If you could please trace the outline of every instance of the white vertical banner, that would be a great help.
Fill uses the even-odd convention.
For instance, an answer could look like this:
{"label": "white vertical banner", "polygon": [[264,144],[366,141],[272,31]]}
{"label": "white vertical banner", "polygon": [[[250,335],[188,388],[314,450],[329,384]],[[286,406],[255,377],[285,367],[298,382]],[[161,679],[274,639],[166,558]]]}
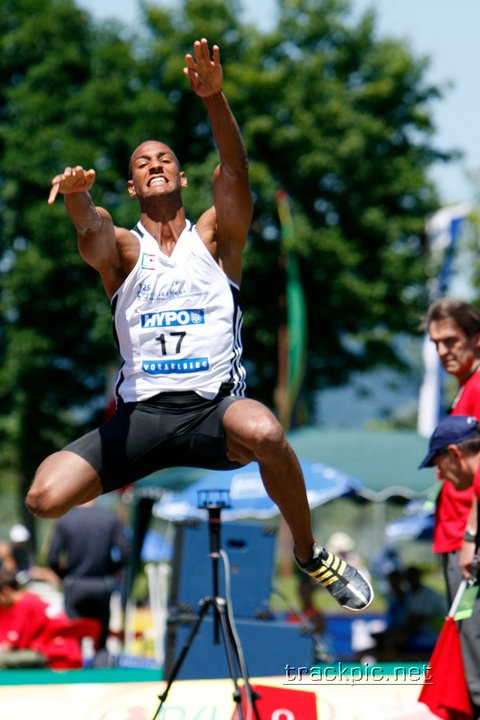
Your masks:
{"label": "white vertical banner", "polygon": [[456,249],[464,221],[472,209],[464,203],[442,208],[433,214],[426,222],[425,228],[429,252],[433,259],[437,259],[441,264],[439,275],[430,291],[430,300],[432,301],[447,294],[448,287],[452,277],[453,263]]}
{"label": "white vertical banner", "polygon": [[[439,274],[432,286],[430,294],[430,301],[445,296],[452,278],[453,260],[464,221],[471,209],[466,203],[442,208],[431,216],[426,223],[426,232],[429,251],[432,256],[440,259],[441,265]],[[430,436],[441,418],[442,412],[443,384],[442,380],[443,372],[435,346],[431,341],[427,333],[424,338],[422,350],[424,369],[424,375],[419,394],[417,430],[421,436],[426,437]]]}
{"label": "white vertical banner", "polygon": [[423,437],[430,437],[433,431],[441,418],[442,384],[442,369],[436,348],[434,344],[426,333],[423,341],[422,352],[424,371],[423,379],[419,393],[417,428],[417,433]]}

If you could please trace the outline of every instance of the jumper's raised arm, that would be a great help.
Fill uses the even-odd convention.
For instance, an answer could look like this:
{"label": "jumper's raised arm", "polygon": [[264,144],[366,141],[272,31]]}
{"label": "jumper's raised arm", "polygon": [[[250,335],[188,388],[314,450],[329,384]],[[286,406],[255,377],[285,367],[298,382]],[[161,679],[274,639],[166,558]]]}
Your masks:
{"label": "jumper's raised arm", "polygon": [[187,219],[181,195],[188,181],[171,146],[151,138],[138,145],[131,154],[127,194],[138,203],[140,218],[131,230],[115,226],[107,210],[95,206],[89,194],[96,174],[79,167],[67,168],[53,179],[50,203],[58,192],[64,195],[65,207],[75,227],[81,256],[98,270],[111,303],[115,335],[122,361],[115,384],[116,411],[102,426],[73,441],[41,462],[26,499],[30,512],[42,518],[60,517],[73,507],[167,467],[188,466],[216,470],[234,469],[256,461],[266,491],[281,512],[292,534],[292,550],[301,569],[329,591],[341,606],[358,613],[372,602],[373,592],[368,580],[352,566],[317,543],[314,538],[302,468],[275,414],[266,406],[246,395],[246,373],[242,358],[242,305],[240,288],[242,257],[252,216],[252,205],[247,154],[238,124],[222,90],[223,75],[219,48],[202,39],[194,43],[193,54],[186,54],[184,71],[192,90],[204,104],[220,160],[213,174],[213,203],[195,220]]}

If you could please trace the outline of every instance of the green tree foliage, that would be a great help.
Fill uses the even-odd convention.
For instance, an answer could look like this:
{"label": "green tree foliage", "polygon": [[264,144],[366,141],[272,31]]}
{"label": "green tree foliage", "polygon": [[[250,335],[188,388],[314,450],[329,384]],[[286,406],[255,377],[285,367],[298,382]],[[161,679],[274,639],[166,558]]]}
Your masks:
{"label": "green tree foliage", "polygon": [[424,217],[437,206],[437,195],[426,174],[434,161],[449,159],[433,147],[432,102],[442,95],[424,79],[428,61],[414,57],[404,43],[378,39],[372,13],[353,23],[348,3],[338,0],[281,0],[278,25],[266,34],[241,22],[241,5],[234,0],[184,0],[178,10],[144,4],[145,30],[136,38],[122,24],[96,24],[70,0],[4,0],[0,9],[0,431],[0,461],[18,469],[25,489],[40,459],[98,421],[104,410],[106,367],[119,361],[112,345],[109,308],[97,277],[78,257],[74,233],[59,198],[53,207],[46,204],[51,177],[71,163],[96,168],[97,180],[92,192],[95,203],[109,208],[117,225],[131,226],[138,212],[125,193],[129,157],[133,147],[152,136],[174,146],[191,185],[185,195],[186,210],[193,221],[211,201],[211,173],[218,159],[202,104],[191,92],[181,67],[194,39],[203,36],[220,45],[225,73],[225,90],[241,126],[250,155],[255,214],[245,257],[244,282],[246,356],[251,392],[271,405],[277,376],[277,331],[282,315],[279,298],[285,291],[280,259],[282,251],[274,193],[283,188],[291,199],[295,228],[290,248],[298,254],[309,315],[308,390],[344,382],[351,371],[399,362],[391,338],[401,332],[413,332],[426,302],[422,238]]}
{"label": "green tree foliage", "polygon": [[[278,30],[257,43],[258,53],[253,60],[261,69],[256,79],[256,110],[243,120],[250,155],[261,163],[262,181],[253,227],[260,230],[253,252],[264,257],[263,267],[256,259],[246,278],[247,289],[267,284],[264,276],[276,263],[279,245],[264,233],[276,225],[274,206],[268,202],[276,188],[283,187],[292,198],[296,231],[295,248],[300,258],[309,314],[309,358],[307,375],[311,388],[344,382],[353,369],[362,370],[380,363],[394,364],[399,361],[390,340],[400,332],[412,332],[417,326],[419,309],[425,307],[425,270],[422,258],[422,235],[425,216],[437,205],[437,196],[426,174],[432,162],[446,157],[432,148],[431,102],[440,92],[424,82],[425,61],[414,59],[403,44],[375,39],[373,16],[368,15],[355,27],[350,27],[346,4],[331,0],[320,3],[293,0],[282,3],[283,11]],[[257,339],[273,347],[275,325],[262,307],[253,303],[262,326]]]}
{"label": "green tree foliage", "polygon": [[1,299],[2,361],[0,371],[1,421],[5,439],[0,450],[19,471],[24,492],[41,457],[58,448],[103,410],[105,364],[113,359],[109,312],[95,274],[79,257],[73,232],[61,203],[51,208],[46,203],[51,178],[67,164],[84,164],[101,170],[96,190],[98,203],[118,203],[118,184],[128,162],[130,134],[121,130],[133,126],[135,92],[128,89],[135,79],[130,70],[131,49],[115,29],[96,31],[87,15],[66,0],[48,0],[40,6],[32,0],[17,0],[2,4],[0,44],[2,114],[0,125],[1,158],[0,162],[2,215],[1,226],[2,274]]}

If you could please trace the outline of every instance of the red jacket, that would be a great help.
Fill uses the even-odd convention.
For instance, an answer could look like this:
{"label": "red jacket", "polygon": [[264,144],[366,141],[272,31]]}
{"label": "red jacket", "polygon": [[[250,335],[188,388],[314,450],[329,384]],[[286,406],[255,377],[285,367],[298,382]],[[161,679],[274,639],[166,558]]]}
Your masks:
{"label": "red jacket", "polygon": [[48,605],[36,594],[27,591],[10,607],[0,606],[0,644],[7,643],[16,649],[31,649],[44,654],[47,658],[49,667],[55,669],[82,668],[81,644],[77,638],[62,635],[62,631],[69,627],[70,621],[68,617],[64,615],[50,617],[48,611]]}

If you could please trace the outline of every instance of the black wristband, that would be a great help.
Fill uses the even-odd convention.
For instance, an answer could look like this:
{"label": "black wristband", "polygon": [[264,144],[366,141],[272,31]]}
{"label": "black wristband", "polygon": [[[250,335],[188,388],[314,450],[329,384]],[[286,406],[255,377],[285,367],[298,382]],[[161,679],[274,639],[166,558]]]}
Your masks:
{"label": "black wristband", "polygon": [[476,534],[471,533],[470,531],[466,530],[464,534],[464,540],[468,542],[476,542]]}

